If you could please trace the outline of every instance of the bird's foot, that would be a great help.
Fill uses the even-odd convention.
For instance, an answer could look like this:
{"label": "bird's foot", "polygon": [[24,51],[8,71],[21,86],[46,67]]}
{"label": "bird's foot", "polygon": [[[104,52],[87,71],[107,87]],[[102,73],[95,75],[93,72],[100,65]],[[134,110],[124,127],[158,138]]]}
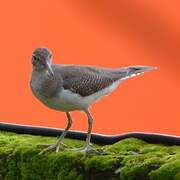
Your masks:
{"label": "bird's foot", "polygon": [[63,146],[66,147],[68,146],[66,145],[65,144],[61,142],[62,143],[50,144],[52,145],[48,144],[50,145],[46,144],[41,144],[38,146],[46,146],[48,147],[44,149],[37,155],[41,155],[50,150],[55,149],[57,153],[60,149],[63,149]]}
{"label": "bird's foot", "polygon": [[88,154],[93,154],[97,155],[104,154],[104,151],[101,149],[96,149],[94,148],[90,145],[85,145],[84,147],[76,148],[69,149],[69,150],[81,152],[84,152]]}
{"label": "bird's foot", "polygon": [[[52,145],[55,145],[53,144],[39,144],[36,146],[41,147],[48,147]],[[69,146],[64,143],[62,141],[60,144],[61,146],[66,148],[67,147]]]}

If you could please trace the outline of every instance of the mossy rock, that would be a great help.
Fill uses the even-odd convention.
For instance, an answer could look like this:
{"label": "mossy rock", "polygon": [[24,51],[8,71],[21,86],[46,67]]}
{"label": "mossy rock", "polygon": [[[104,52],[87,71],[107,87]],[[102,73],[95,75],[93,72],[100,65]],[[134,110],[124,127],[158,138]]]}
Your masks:
{"label": "mossy rock", "polygon": [[[43,148],[38,145],[48,143],[54,143],[58,138],[17,134],[0,131],[0,180],[75,180],[114,180],[118,179],[123,180],[180,180],[180,146],[170,146],[158,144],[152,144],[133,138],[123,140],[112,145],[102,146],[94,145],[98,148],[102,149],[105,153],[102,155],[87,155],[86,153],[63,150],[57,153],[53,151],[49,152],[42,156],[38,156],[38,152]],[[82,146],[84,142],[79,140],[65,139],[65,143],[69,146],[76,147]]]}

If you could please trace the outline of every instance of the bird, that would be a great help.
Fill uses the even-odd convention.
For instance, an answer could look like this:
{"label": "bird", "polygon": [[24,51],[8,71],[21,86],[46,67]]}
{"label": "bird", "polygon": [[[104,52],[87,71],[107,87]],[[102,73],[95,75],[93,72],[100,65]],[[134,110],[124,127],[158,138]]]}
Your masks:
{"label": "bird", "polygon": [[55,144],[50,145],[41,151],[38,155],[41,155],[50,150],[55,150],[57,153],[64,145],[63,141],[73,122],[71,114],[72,111],[81,111],[85,113],[87,117],[88,123],[88,127],[86,140],[84,146],[76,150],[87,153],[93,152],[98,153],[98,151],[94,148],[90,142],[93,122],[93,118],[89,110],[89,108],[93,103],[106,95],[110,94],[114,90],[125,80],[130,78],[144,73],[144,72],[156,69],[156,67],[150,66],[144,66],[140,65],[123,67],[117,68],[109,68],[94,66],[86,65],[64,64],[52,64],[52,54],[51,50],[46,47],[38,47],[33,51],[31,60],[32,64],[32,69],[30,81],[30,87],[33,94],[38,100],[46,106],[57,111],[60,111],[65,113],[67,117],[67,125]]}

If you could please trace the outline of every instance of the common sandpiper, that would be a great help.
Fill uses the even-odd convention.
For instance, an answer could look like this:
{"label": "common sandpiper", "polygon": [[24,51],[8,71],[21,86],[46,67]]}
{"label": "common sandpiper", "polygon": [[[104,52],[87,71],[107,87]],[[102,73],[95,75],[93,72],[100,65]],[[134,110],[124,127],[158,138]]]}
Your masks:
{"label": "common sandpiper", "polygon": [[92,129],[93,119],[89,110],[90,105],[102,97],[110,93],[115,89],[116,89],[121,82],[131,77],[136,76],[145,72],[155,69],[155,67],[147,66],[131,66],[113,69],[93,66],[79,65],[52,64],[52,52],[47,48],[41,47],[36,49],[35,49],[32,55],[32,62],[33,68],[30,83],[31,89],[36,98],[37,98],[44,104],[50,108],[59,111],[65,112],[68,120],[67,125],[65,129],[61,135],[56,143],[49,146],[44,149],[39,153],[40,155],[49,150],[55,149],[57,153],[63,145],[63,140],[66,135],[72,124],[72,120],[70,112],[78,110],[78,111],[82,111],[87,115],[88,123],[88,129],[86,141],[85,146],[78,150],[85,152],[96,152],[96,148],[95,150],[90,143],[91,133]]}

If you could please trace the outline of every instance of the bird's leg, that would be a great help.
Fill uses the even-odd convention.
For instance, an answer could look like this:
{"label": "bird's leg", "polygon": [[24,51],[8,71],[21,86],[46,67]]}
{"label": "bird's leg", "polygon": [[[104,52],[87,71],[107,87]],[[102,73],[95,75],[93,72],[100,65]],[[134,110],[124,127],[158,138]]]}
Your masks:
{"label": "bird's leg", "polygon": [[43,153],[52,149],[56,149],[56,152],[58,152],[60,148],[61,144],[63,146],[67,146],[63,144],[63,140],[66,135],[72,124],[72,120],[71,116],[69,112],[66,112],[68,122],[66,127],[64,131],[62,133],[58,140],[55,144],[51,145],[48,147],[42,150],[39,154],[40,155],[44,154]]}
{"label": "bird's leg", "polygon": [[87,150],[91,148],[90,142],[92,129],[93,119],[89,111],[87,109],[85,112],[88,118],[88,131],[86,139],[86,143],[85,144],[84,149],[88,149]]}
{"label": "bird's leg", "polygon": [[68,121],[68,122],[67,126],[59,138],[57,142],[56,152],[58,152],[61,144],[64,146],[66,146],[63,142],[63,140],[66,135],[72,124],[72,120],[71,116],[69,112],[66,112],[67,117]]}
{"label": "bird's leg", "polygon": [[80,148],[75,148],[70,150],[76,150],[82,152],[97,154],[99,154],[102,152],[93,148],[90,142],[92,129],[93,119],[89,111],[87,110],[83,111],[86,113],[88,120],[88,130],[87,135],[86,142],[84,146]]}
{"label": "bird's leg", "polygon": [[81,151],[83,152],[95,154],[102,154],[104,153],[103,150],[99,149],[94,149],[91,144],[90,142],[92,129],[93,119],[93,118],[88,110],[85,110],[85,112],[88,118],[88,131],[85,145]]}

